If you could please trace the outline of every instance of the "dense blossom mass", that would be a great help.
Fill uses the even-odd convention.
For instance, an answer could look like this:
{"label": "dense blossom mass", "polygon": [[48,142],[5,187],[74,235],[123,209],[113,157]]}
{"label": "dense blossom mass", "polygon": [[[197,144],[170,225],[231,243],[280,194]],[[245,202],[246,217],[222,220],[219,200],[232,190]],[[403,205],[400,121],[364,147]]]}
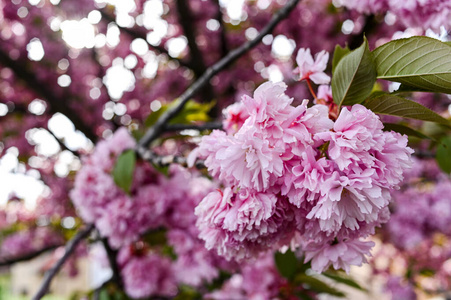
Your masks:
{"label": "dense blossom mass", "polygon": [[[115,274],[82,297],[124,299],[123,291],[131,298],[255,300],[269,299],[320,298],[319,293],[340,294],[316,273],[349,278],[331,268],[349,271],[352,265],[362,265],[371,253],[372,277],[380,276],[392,299],[418,299],[423,291],[444,297],[451,288],[451,190],[449,152],[445,156],[445,175],[434,162],[435,150],[450,142],[448,127],[389,116],[379,116],[366,108],[366,98],[351,106],[335,104],[337,63],[347,52],[360,46],[366,35],[369,51],[400,36],[425,35],[446,41],[451,27],[451,0],[336,0],[298,1],[286,15],[281,14],[294,0],[246,0],[240,1],[180,0],[4,0],[0,2],[0,234],[0,266],[7,266],[51,252],[38,274],[42,274],[64,255],[66,242],[87,231],[64,266],[70,276],[77,274],[77,261],[99,246],[108,252],[99,259]],[[437,112],[433,119],[444,125],[450,119],[449,96],[437,93],[398,93]],[[123,153],[136,154],[129,189],[118,182],[116,166]],[[192,85],[199,87],[183,108],[160,128],[154,127]],[[255,38],[272,21],[272,29],[238,56],[235,50]],[[378,80],[371,88],[378,93],[395,90],[399,85]],[[409,146],[419,150],[414,161],[405,136],[394,131],[409,133]],[[450,63],[447,55],[431,61],[442,67]],[[147,144],[142,137],[154,129],[157,136]],[[214,65],[232,52],[233,61]],[[0,298],[6,297],[3,277],[0,281]],[[364,87],[356,84],[349,88],[354,92]],[[172,162],[184,164],[185,157],[190,169]],[[202,83],[204,75],[213,75]]]}
{"label": "dense blossom mass", "polygon": [[[330,119],[327,106],[318,104],[309,107],[307,99],[296,107],[291,105],[293,100],[284,93],[286,86],[282,83],[266,82],[256,89],[253,97],[243,96],[240,109],[235,103],[233,109],[226,109],[226,120],[223,128],[237,128],[228,132],[216,131],[203,138],[195,154],[204,159],[210,173],[222,183],[223,189],[209,193],[196,208],[197,225],[208,249],[215,249],[221,255],[239,260],[256,256],[259,252],[289,245],[292,240],[300,245],[307,261],[312,261],[312,269],[321,272],[331,265],[335,268],[349,270],[349,265],[361,265],[374,243],[361,240],[373,233],[375,227],[387,222],[389,214],[390,191],[398,187],[403,177],[403,171],[410,168],[412,164],[410,156],[413,151],[407,145],[407,137],[391,131],[385,132],[379,117],[361,105],[343,108],[335,123]],[[229,115],[249,115],[244,122]]]}

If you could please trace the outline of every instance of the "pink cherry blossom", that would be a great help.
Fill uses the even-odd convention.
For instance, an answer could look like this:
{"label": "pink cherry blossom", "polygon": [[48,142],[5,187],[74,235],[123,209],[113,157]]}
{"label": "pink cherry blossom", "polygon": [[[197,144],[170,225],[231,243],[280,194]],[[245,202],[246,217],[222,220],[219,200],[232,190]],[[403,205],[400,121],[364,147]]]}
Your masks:
{"label": "pink cherry blossom", "polygon": [[299,74],[299,80],[303,80],[305,79],[310,80],[317,84],[328,84],[330,81],[330,77],[324,73],[325,69],[327,68],[327,64],[329,57],[329,53],[323,50],[315,55],[315,61],[310,53],[310,49],[300,48],[297,54],[296,60],[298,67],[294,71],[295,74]]}

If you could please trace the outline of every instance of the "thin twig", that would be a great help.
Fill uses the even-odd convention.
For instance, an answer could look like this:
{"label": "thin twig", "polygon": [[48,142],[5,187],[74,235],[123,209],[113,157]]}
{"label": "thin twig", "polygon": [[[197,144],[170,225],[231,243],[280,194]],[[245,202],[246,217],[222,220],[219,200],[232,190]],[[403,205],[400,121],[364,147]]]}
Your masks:
{"label": "thin twig", "polygon": [[79,231],[71,240],[69,240],[65,247],[65,253],[56,263],[51,269],[47,271],[44,277],[44,281],[38,291],[32,299],[34,300],[38,300],[42,298],[48,292],[51,282],[56,275],[67,260],[75,250],[77,246],[81,241],[87,237],[94,228],[94,224],[91,224],[86,226],[83,230]]}
{"label": "thin twig", "polygon": [[274,14],[273,18],[271,20],[260,32],[255,38],[245,43],[241,46],[229,52],[229,54],[207,69],[205,73],[197,80],[179,97],[174,106],[167,110],[145,134],[143,138],[138,143],[136,150],[146,161],[145,153],[146,155],[148,145],[153,141],[165,130],[166,124],[181,111],[183,107],[203,86],[209,82],[212,77],[227,67],[256,45],[268,34],[276,27],[278,23],[286,17],[294,8],[300,0],[290,0],[287,5]]}
{"label": "thin twig", "polygon": [[213,122],[209,123],[205,123],[200,125],[192,124],[170,124],[165,127],[165,131],[168,132],[176,131],[189,130],[199,130],[197,131],[207,130],[222,129],[222,123],[218,122]]}
{"label": "thin twig", "polygon": [[48,246],[37,251],[26,254],[22,256],[18,257],[3,259],[0,260],[0,267],[13,265],[13,264],[25,261],[27,261],[39,256],[44,253],[55,249],[63,245],[51,245],[53,246]]}

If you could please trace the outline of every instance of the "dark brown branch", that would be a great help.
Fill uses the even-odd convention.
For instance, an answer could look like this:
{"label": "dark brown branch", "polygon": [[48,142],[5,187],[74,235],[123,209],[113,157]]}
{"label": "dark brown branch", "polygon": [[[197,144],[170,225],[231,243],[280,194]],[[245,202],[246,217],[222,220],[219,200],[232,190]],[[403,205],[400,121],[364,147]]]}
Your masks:
{"label": "dark brown branch", "polygon": [[[88,138],[94,142],[97,140],[97,136],[94,132],[91,127],[86,124],[83,119],[80,118],[78,114],[73,111],[68,104],[66,99],[63,99],[54,94],[52,90],[47,83],[42,82],[31,72],[29,70],[26,65],[21,62],[12,60],[8,54],[0,50],[0,64],[11,69],[14,73],[16,77],[24,82],[24,84],[45,99],[49,105],[49,112],[54,113],[58,112],[68,117],[74,125],[76,129],[80,130]],[[0,39],[1,44],[5,41]]]}
{"label": "dark brown branch", "polygon": [[259,42],[277,26],[279,22],[285,18],[294,8],[300,0],[290,0],[285,7],[276,12],[271,20],[259,33],[255,38],[245,43],[241,46],[233,50],[225,57],[220,60],[212,66],[207,69],[205,73],[188,88],[178,99],[175,105],[166,111],[151,128],[147,131],[142,139],[138,143],[136,150],[146,161],[147,159],[146,155],[147,150],[146,148],[163,132],[169,121],[179,113],[188,100],[192,98],[204,85],[208,84],[212,77],[230,65],[252,48],[256,46]]}
{"label": "dark brown branch", "polygon": [[30,260],[39,256],[42,254],[55,249],[63,245],[53,245],[41,249],[34,252],[29,253],[22,256],[18,257],[3,259],[0,260],[0,267],[12,265],[16,263]]}
{"label": "dark brown branch", "polygon": [[[200,78],[204,74],[207,69],[200,50],[196,41],[195,28],[193,21],[194,19],[191,13],[188,1],[184,0],[176,0],[176,4],[179,17],[179,21],[182,28],[187,39],[190,56],[190,64],[194,73],[195,78]],[[210,101],[215,98],[212,86],[208,84],[203,86],[200,91],[201,95],[202,102],[206,102]],[[216,105],[210,112],[210,114],[213,118],[217,116],[218,113]]]}
{"label": "dark brown branch", "polygon": [[83,230],[79,231],[71,240],[69,240],[65,247],[65,253],[56,263],[51,269],[46,272],[43,283],[38,291],[32,299],[34,300],[38,300],[42,298],[48,292],[51,282],[56,275],[67,260],[75,250],[79,243],[84,239],[89,236],[90,232],[94,229],[94,225],[91,224],[86,226]]}
{"label": "dark brown branch", "polygon": [[192,69],[198,79],[205,71],[206,67],[203,60],[201,51],[199,49],[196,41],[195,30],[193,22],[194,19],[189,8],[188,1],[184,0],[177,0],[176,2],[180,25],[183,28],[184,34],[187,38],[190,55],[190,65],[194,68]]}
{"label": "dark brown branch", "polygon": [[207,130],[222,129],[222,123],[218,122],[213,122],[209,123],[205,123],[200,125],[192,124],[170,124],[165,127],[165,131],[168,132],[174,131],[191,130],[199,130],[197,131]]}
{"label": "dark brown branch", "polygon": [[112,249],[109,244],[107,239],[103,237],[102,242],[102,243],[104,247],[107,254],[108,260],[113,274],[111,280],[115,283],[118,288],[122,289],[123,287],[123,283],[122,278],[119,267],[117,263],[117,250]]}
{"label": "dark brown branch", "polygon": [[[178,61],[180,65],[188,68],[192,69],[192,65],[189,63],[183,60],[176,58],[170,56],[168,51],[162,46],[157,45],[153,45],[148,42],[147,39],[146,33],[142,31],[137,28],[132,28],[122,27],[118,25],[121,31],[125,32],[126,33],[131,37],[135,39],[140,38],[144,40],[149,46],[150,47],[159,52],[159,53],[166,54],[170,59]],[[104,19],[108,22],[114,22],[115,24],[115,19],[108,13],[104,10],[100,9],[101,14]]]}
{"label": "dark brown branch", "polygon": [[228,51],[226,33],[225,25],[224,24],[220,5],[219,0],[211,0],[216,4],[217,8],[217,13],[215,17],[215,18],[218,22],[220,26],[218,30],[220,35],[221,47],[221,57],[223,57],[227,55]]}

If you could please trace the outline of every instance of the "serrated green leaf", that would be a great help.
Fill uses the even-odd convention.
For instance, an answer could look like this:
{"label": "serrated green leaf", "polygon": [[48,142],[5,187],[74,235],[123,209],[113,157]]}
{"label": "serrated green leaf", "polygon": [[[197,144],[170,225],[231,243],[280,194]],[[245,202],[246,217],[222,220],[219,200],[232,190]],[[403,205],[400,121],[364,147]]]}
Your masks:
{"label": "serrated green leaf", "polygon": [[118,158],[114,167],[112,175],[117,186],[124,190],[126,193],[130,193],[130,189],[133,181],[133,175],[136,163],[136,154],[132,148],[123,152]]}
{"label": "serrated green leaf", "polygon": [[444,137],[440,142],[437,148],[436,153],[436,159],[439,166],[445,173],[451,173],[451,137],[447,136],[449,137]]}
{"label": "serrated green leaf", "polygon": [[373,58],[376,65],[378,78],[401,83],[413,87],[433,92],[451,93],[451,46],[436,39],[422,36],[409,37],[411,38],[395,40],[376,48],[373,52]]}
{"label": "serrated green leaf", "polygon": [[303,274],[300,274],[295,277],[295,282],[297,283],[301,283],[307,285],[306,288],[307,289],[314,291],[318,293],[324,293],[332,295],[340,298],[345,297],[344,293],[330,286],[324,282],[314,277]]}
{"label": "serrated green leaf", "polygon": [[340,45],[336,45],[333,56],[332,65],[332,74],[334,74],[334,72],[339,62],[343,57],[351,52],[351,51],[347,45],[344,49]]}
{"label": "serrated green leaf", "polygon": [[284,277],[288,279],[293,278],[296,272],[297,268],[298,261],[294,253],[290,250],[289,250],[284,253],[278,252],[276,252],[274,257],[277,268],[280,274]]}
{"label": "serrated green leaf", "polygon": [[391,94],[378,94],[372,97],[371,97],[364,102],[364,106],[366,107],[375,113],[402,117],[407,118],[433,122],[449,126],[451,125],[450,121],[444,118],[438,114],[416,102],[407,99],[402,97]]}
{"label": "serrated green leaf", "polygon": [[350,277],[348,275],[336,273],[324,272],[321,274],[335,281],[346,285],[357,289],[363,291],[367,292],[367,290],[359,285],[359,284]]}
{"label": "serrated green leaf", "polygon": [[410,136],[415,137],[422,139],[434,139],[426,135],[414,129],[407,126],[401,124],[389,123],[384,123],[384,127],[383,130],[386,131],[393,131]]}
{"label": "serrated green leaf", "polygon": [[350,105],[363,102],[370,94],[376,81],[376,69],[372,57],[372,53],[369,51],[368,42],[365,37],[363,45],[346,55],[339,61],[332,79],[332,91],[334,102],[340,107],[343,105]]}

